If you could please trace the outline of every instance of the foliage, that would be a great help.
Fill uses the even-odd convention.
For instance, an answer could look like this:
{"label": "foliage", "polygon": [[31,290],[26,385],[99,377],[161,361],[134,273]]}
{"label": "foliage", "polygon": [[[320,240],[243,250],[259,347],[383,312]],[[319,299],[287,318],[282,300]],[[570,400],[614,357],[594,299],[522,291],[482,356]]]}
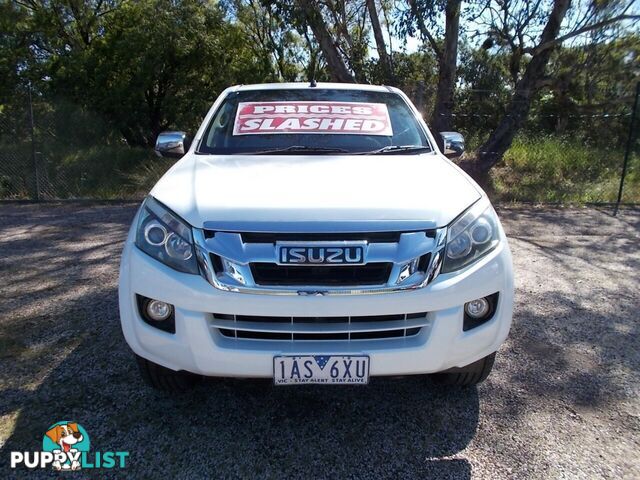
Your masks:
{"label": "foliage", "polygon": [[460,78],[464,87],[458,89],[456,105],[456,114],[472,114],[472,116],[462,116],[455,119],[455,127],[469,136],[483,135],[497,126],[504,112],[505,105],[507,104],[512,86],[509,79],[508,60],[506,56],[501,54],[493,55],[483,48],[475,49],[465,46],[461,53],[461,65],[459,71]]}
{"label": "foliage", "polygon": [[557,51],[552,61],[551,68],[553,80],[550,84],[549,92],[542,96],[535,106],[528,128],[529,133],[537,132],[561,135],[577,135],[586,142],[604,147],[624,144],[628,136],[630,105],[632,104],[640,66],[640,36],[629,35],[604,43],[589,44],[586,48],[567,48]]}
{"label": "foliage", "polygon": [[[428,119],[438,99],[445,31],[442,17],[451,0],[373,0],[373,7],[365,0],[135,0],[32,0],[0,2],[0,149],[0,197],[29,195],[36,180],[23,174],[32,163],[28,102],[29,89],[33,98],[36,160],[42,164],[39,181],[56,196],[132,194],[165,167],[148,154],[157,134],[166,128],[194,132],[210,105],[223,89],[236,84],[334,79],[327,54],[335,55],[358,82],[394,84],[404,90]],[[621,152],[628,133],[630,104],[640,73],[640,35],[632,21],[618,21],[619,15],[636,14],[627,0],[589,2],[573,1],[560,31],[567,41],[556,44],[527,97],[526,120],[517,125],[520,135],[495,174],[496,190],[504,198],[556,198],[556,193],[543,194],[546,175],[556,179],[571,198],[600,198],[593,188],[601,181],[603,198],[609,198]],[[487,138],[513,115],[513,103],[523,76],[540,48],[539,39],[553,6],[563,0],[544,0],[540,2],[485,0],[463,3],[454,98],[449,109],[453,128],[468,136],[468,144],[481,152]],[[586,169],[578,178],[592,194],[576,194],[568,167]],[[376,15],[384,35],[373,42],[371,12]],[[599,159],[595,164],[564,156],[569,149],[585,160],[590,152]],[[322,31],[331,37],[321,46],[314,33]],[[409,36],[417,40],[418,48],[407,49]],[[382,65],[379,52],[386,53],[388,64]]]}
{"label": "foliage", "polygon": [[84,150],[76,150],[65,155],[57,166],[57,170],[64,172],[67,178],[67,185],[72,184],[74,194],[79,197],[94,196],[101,198],[121,197],[121,190],[128,177],[127,173],[138,166],[142,162],[151,159],[153,154],[148,149],[134,148],[113,145],[111,146],[94,146]]}
{"label": "foliage", "polygon": [[50,59],[53,76],[52,89],[74,99],[79,103],[89,105],[113,122],[130,145],[150,145],[159,132],[174,125],[194,129],[212,101],[223,89],[232,84],[262,80],[270,66],[254,56],[249,48],[248,39],[236,25],[225,20],[224,12],[218,7],[193,0],[181,0],[179,9],[172,0],[155,0],[142,2],[125,2],[109,15],[109,28],[85,49]]}
{"label": "foliage", "polygon": [[[492,179],[494,195],[497,199],[508,201],[558,202],[565,203],[602,202],[616,202],[624,153],[621,149],[598,148],[575,139],[552,137],[534,138],[518,137],[505,156],[504,163],[492,172]],[[630,162],[630,168],[626,181],[624,202],[640,202],[640,156],[635,155]]]}
{"label": "foliage", "polygon": [[122,190],[117,195],[124,197],[141,198],[145,196],[162,176],[175,162],[175,160],[162,158],[154,158],[142,162],[134,169],[126,175],[126,179],[122,186]]}

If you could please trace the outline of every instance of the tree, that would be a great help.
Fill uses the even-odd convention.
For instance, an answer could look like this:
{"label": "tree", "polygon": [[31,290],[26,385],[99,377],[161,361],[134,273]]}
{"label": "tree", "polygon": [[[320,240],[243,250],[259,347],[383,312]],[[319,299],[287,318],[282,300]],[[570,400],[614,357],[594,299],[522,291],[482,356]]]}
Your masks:
{"label": "tree", "polygon": [[124,2],[111,11],[99,31],[88,35],[89,43],[81,42],[78,47],[63,49],[63,53],[50,56],[42,60],[42,68],[48,72],[48,80],[42,84],[53,95],[62,96],[104,116],[121,134],[130,146],[148,146],[153,144],[159,132],[170,127],[177,127],[193,130],[215,98],[226,86],[238,83],[259,82],[267,78],[272,70],[269,60],[257,57],[252,50],[249,38],[235,25],[228,22],[222,9],[196,0],[147,0],[136,2]]}
{"label": "tree", "polygon": [[371,24],[374,35],[375,42],[384,79],[384,83],[388,85],[394,85],[396,83],[390,56],[388,53],[379,17],[377,12],[375,0],[366,0],[367,7]]}
{"label": "tree", "polygon": [[330,75],[333,81],[349,83],[354,83],[355,79],[347,66],[337,44],[334,40],[320,9],[313,0],[296,0],[296,4],[302,13],[304,19],[312,31],[320,47],[328,66]]}
{"label": "tree", "polygon": [[[544,17],[543,2],[537,2],[531,9],[528,1],[523,4],[489,0],[484,9],[489,12],[489,41],[497,40],[509,46],[512,51],[510,70],[516,85],[512,96],[501,120],[478,150],[476,162],[466,162],[463,167],[479,178],[483,178],[500,159],[511,145],[516,134],[523,125],[528,115],[532,102],[542,87],[549,85],[549,80],[546,76],[546,68],[553,52],[563,42],[589,31],[633,17],[625,14],[630,5],[617,5],[623,10],[619,15],[616,9],[607,11],[606,18],[593,21],[602,12],[596,3],[591,10],[579,10],[574,13],[574,17],[569,19],[571,24],[567,33],[560,35],[571,4],[571,0],[554,0],[539,38],[534,46],[526,46],[527,38],[531,38],[537,26],[537,19]],[[521,77],[519,73],[525,54],[530,56]]]}
{"label": "tree", "polygon": [[[477,160],[472,169],[476,175],[486,174],[502,157],[511,144],[515,135],[525,120],[531,104],[531,100],[537,91],[539,82],[544,76],[546,65],[551,55],[552,49],[545,49],[532,57],[527,66],[522,79],[518,81],[516,88],[505,114],[500,122],[487,141],[480,147]],[[570,0],[555,0],[554,5],[540,39],[540,45],[557,38],[563,21],[570,4]]]}
{"label": "tree", "polygon": [[456,123],[455,128],[469,136],[472,144],[475,138],[485,138],[497,125],[500,121],[513,89],[510,83],[509,62],[509,56],[503,53],[493,53],[481,47],[464,44],[461,46],[460,63],[458,70],[458,75],[460,86],[456,92],[456,99],[455,112],[462,114],[456,117]]}
{"label": "tree", "polygon": [[11,100],[15,93],[15,88],[22,80],[20,77],[20,66],[30,54],[29,49],[29,36],[27,32],[28,16],[24,10],[16,7],[12,2],[2,2],[0,5],[0,78],[2,78],[2,82],[0,82],[0,105]]}
{"label": "tree", "polygon": [[439,74],[435,108],[434,109],[432,122],[435,132],[452,130],[452,114],[454,106],[454,91],[456,80],[457,56],[461,0],[447,0],[445,8],[445,33],[443,46],[439,58]]}
{"label": "tree", "polygon": [[[272,2],[261,2],[257,0],[233,0],[233,14],[237,20],[237,25],[250,40],[249,45],[256,57],[267,63],[265,67],[272,70],[270,81],[284,81],[289,82],[299,80],[304,66],[304,51],[303,40],[296,30],[290,28],[277,10]],[[313,55],[310,47],[309,56]]]}
{"label": "tree", "polygon": [[[621,42],[629,23],[639,16],[630,14],[631,0],[609,0],[570,5],[570,0],[481,0],[465,3],[460,0],[409,0],[403,9],[393,0],[296,0],[292,2],[265,0],[228,0],[218,3],[201,0],[24,0],[0,3],[0,63],[2,108],[9,104],[18,86],[33,85],[36,98],[84,111],[116,133],[104,137],[102,126],[94,136],[135,146],[149,146],[161,129],[177,127],[193,130],[217,94],[229,84],[307,79],[397,84],[413,98],[422,111],[431,111],[433,130],[452,130],[452,118],[467,132],[488,137],[477,153],[477,161],[464,164],[471,171],[485,174],[499,160],[529,117],[531,131],[565,133],[581,131],[582,138],[599,141],[587,122],[571,118],[602,108],[620,110],[636,74],[631,64],[638,59],[637,36]],[[420,51],[407,53],[401,46],[394,53],[392,29],[401,36],[415,33],[424,40]],[[483,122],[471,121],[466,116],[454,117],[455,100],[459,113],[482,115]],[[92,138],[88,127],[82,137]]]}
{"label": "tree", "polygon": [[531,131],[548,133],[560,136],[577,136],[585,143],[605,148],[623,143],[628,136],[629,106],[633,104],[635,87],[640,71],[640,35],[622,33],[611,39],[596,35],[600,40],[594,42],[591,36],[589,44],[558,48],[554,52],[548,66],[550,80],[548,92],[532,105],[531,119],[527,122]]}
{"label": "tree", "polygon": [[[435,105],[431,117],[431,127],[436,131],[447,131],[452,129],[453,120],[454,94],[456,79],[458,42],[459,38],[459,26],[462,0],[447,0],[443,3],[432,0],[409,0],[410,9],[407,13],[401,31],[409,34],[413,32],[413,24],[415,23],[422,38],[430,46],[438,61],[438,79]],[[439,13],[444,10],[445,25],[443,41],[439,41],[430,28],[436,29],[439,19]]]}

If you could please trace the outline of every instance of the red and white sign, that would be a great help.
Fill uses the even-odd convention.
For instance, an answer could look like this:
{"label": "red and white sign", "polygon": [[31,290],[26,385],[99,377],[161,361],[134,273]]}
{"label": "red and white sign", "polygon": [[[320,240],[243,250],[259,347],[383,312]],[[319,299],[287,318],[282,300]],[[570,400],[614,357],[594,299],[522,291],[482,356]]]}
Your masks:
{"label": "red and white sign", "polygon": [[233,135],[306,133],[311,134],[339,134],[393,136],[393,133],[387,107],[384,103],[299,101],[279,102],[243,102],[239,103],[234,125]]}

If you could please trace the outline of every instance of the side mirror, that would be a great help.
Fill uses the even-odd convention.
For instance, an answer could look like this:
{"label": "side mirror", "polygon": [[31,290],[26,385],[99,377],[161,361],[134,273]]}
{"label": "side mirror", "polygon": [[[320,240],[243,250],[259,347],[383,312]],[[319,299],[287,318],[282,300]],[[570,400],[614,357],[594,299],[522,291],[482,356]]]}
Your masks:
{"label": "side mirror", "polygon": [[443,154],[449,158],[455,158],[460,156],[464,153],[465,149],[465,144],[463,135],[457,132],[440,132],[443,142]]}
{"label": "side mirror", "polygon": [[156,141],[155,150],[156,154],[161,157],[178,158],[182,157],[190,147],[191,142],[186,133],[178,131],[167,131],[159,134]]}

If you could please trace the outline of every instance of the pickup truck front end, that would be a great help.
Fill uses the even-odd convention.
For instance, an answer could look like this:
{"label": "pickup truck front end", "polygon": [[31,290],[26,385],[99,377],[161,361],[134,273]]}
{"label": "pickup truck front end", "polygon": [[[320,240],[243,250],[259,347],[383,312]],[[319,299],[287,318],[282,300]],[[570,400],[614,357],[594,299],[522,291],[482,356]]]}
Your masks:
{"label": "pickup truck front end", "polygon": [[[442,383],[471,384],[484,380],[491,370],[495,354],[509,332],[513,306],[512,260],[505,233],[485,193],[437,150],[432,136],[404,95],[382,87],[332,87],[328,90],[353,97],[364,88],[383,99],[389,96],[390,126],[385,138],[404,127],[391,102],[403,101],[414,120],[423,150],[362,154],[360,145],[355,152],[268,152],[237,152],[224,155],[196,146],[212,138],[211,125],[228,126],[216,119],[231,95],[242,95],[240,88],[222,94],[205,120],[189,152],[160,181],[138,211],[125,244],[120,271],[120,313],[125,338],[136,355],[144,378],[152,385],[167,390],[184,390],[200,376],[271,377],[276,385],[305,384],[361,384],[376,376],[430,374]],[[318,91],[297,85],[300,90],[307,109]],[[228,129],[238,130],[239,105],[235,104]],[[276,85],[266,88],[272,97],[281,94]],[[251,96],[264,89],[244,87]],[[310,118],[296,111],[296,118]]]}

